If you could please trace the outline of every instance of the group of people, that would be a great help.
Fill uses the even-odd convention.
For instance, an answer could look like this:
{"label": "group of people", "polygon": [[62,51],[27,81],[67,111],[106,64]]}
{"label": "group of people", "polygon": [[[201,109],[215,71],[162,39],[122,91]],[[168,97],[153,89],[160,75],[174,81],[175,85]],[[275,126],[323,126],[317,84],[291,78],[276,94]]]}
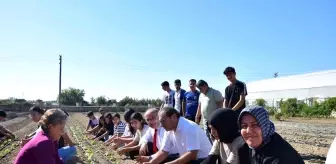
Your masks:
{"label": "group of people", "polygon": [[[86,113],[89,120],[85,133],[91,136],[92,140],[101,141],[110,148],[109,151],[116,151],[121,155],[126,155],[141,164],[157,164],[161,163],[176,164],[282,164],[300,164],[304,163],[299,153],[275,131],[274,125],[269,118],[267,110],[259,106],[245,106],[245,97],[247,93],[246,85],[235,78],[236,73],[234,68],[230,67],[225,69],[224,74],[231,83],[225,90],[224,98],[219,91],[212,88],[203,80],[190,79],[189,83],[190,91],[181,90],[181,80],[175,80],[176,91],[171,90],[167,81],[161,84],[164,93],[161,109],[151,108],[142,114],[130,108],[126,109],[122,120],[120,114],[107,112],[102,107],[99,111],[101,115],[98,119],[93,112]],[[46,111],[34,106],[30,111],[30,116],[34,122],[38,122],[37,130],[33,133],[26,136],[21,141],[21,149],[14,163],[19,164],[33,163],[40,164],[52,163],[57,164],[67,163],[75,159],[76,151],[75,145],[68,136],[65,127],[68,114],[60,109],[50,109]],[[11,138],[15,137],[13,133],[1,127],[0,135]],[[330,162],[335,154],[330,155],[336,148],[331,148],[326,162]],[[0,110],[0,119],[4,119],[5,115]]]}
{"label": "group of people", "polygon": [[[208,124],[211,137],[211,142],[205,131],[196,123],[182,116],[179,111],[172,107],[164,107],[160,109],[152,108],[148,109],[143,115],[132,109],[127,109],[124,114],[125,123],[121,121],[117,113],[113,114],[111,119],[114,125],[113,134],[108,132],[108,121],[110,113],[105,113],[103,109],[100,110],[103,118],[96,118],[90,111],[88,114],[89,120],[87,132],[93,135],[92,139],[104,141],[105,145],[116,151],[121,155],[127,155],[139,163],[150,164],[166,163],[173,164],[178,163],[201,164],[211,164],[215,163],[232,164],[297,164],[304,163],[301,157],[295,149],[278,134],[275,131],[274,125],[270,120],[267,112],[263,107],[257,106],[250,106],[243,109],[239,115],[230,108],[218,108],[208,117]],[[101,120],[101,126],[98,124]],[[93,122],[95,123],[92,127]]]}
{"label": "group of people", "polygon": [[161,82],[161,86],[164,92],[163,95],[161,108],[164,107],[173,107],[180,112],[180,115],[186,118],[199,124],[203,119],[202,125],[211,143],[212,141],[210,131],[208,123],[209,117],[216,109],[221,108],[229,108],[233,110],[236,114],[238,116],[242,110],[246,107],[245,98],[247,95],[247,91],[245,83],[241,81],[236,79],[236,73],[235,68],[231,67],[227,67],[223,73],[227,78],[229,80],[230,84],[226,87],[224,97],[221,92],[209,86],[207,82],[203,80],[199,80],[197,83],[195,79],[189,79],[189,86],[190,90],[188,91],[181,88],[181,80],[178,79],[174,81],[175,86],[176,90],[171,89],[168,81]]}

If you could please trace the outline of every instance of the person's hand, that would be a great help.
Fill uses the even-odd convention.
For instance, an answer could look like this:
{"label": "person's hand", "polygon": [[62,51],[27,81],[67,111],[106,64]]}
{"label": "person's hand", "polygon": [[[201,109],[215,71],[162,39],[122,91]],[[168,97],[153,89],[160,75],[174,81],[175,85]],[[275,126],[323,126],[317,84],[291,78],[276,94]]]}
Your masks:
{"label": "person's hand", "polygon": [[200,119],[196,118],[195,121],[195,123],[199,125],[200,123]]}
{"label": "person's hand", "polygon": [[139,154],[142,156],[145,156],[147,153],[148,151],[149,153],[148,148],[148,147],[146,143],[142,143],[144,144],[141,144],[141,146],[139,150]]}
{"label": "person's hand", "polygon": [[25,139],[22,139],[19,143],[22,148],[29,140]]}
{"label": "person's hand", "polygon": [[121,139],[119,137],[115,137],[117,138],[113,139],[113,143],[120,144],[121,144]]}
{"label": "person's hand", "polygon": [[135,160],[139,163],[151,162],[150,161],[149,156],[135,156],[136,159]]}
{"label": "person's hand", "polygon": [[114,150],[117,150],[118,148],[118,144],[114,144],[110,147]]}
{"label": "person's hand", "polygon": [[126,151],[128,149],[124,148],[119,148],[118,150],[117,148],[117,152],[119,155],[123,155]]}
{"label": "person's hand", "polygon": [[94,141],[99,141],[99,138],[94,138]]}
{"label": "person's hand", "polygon": [[105,142],[104,145],[106,146],[108,146],[112,143],[108,142]]}

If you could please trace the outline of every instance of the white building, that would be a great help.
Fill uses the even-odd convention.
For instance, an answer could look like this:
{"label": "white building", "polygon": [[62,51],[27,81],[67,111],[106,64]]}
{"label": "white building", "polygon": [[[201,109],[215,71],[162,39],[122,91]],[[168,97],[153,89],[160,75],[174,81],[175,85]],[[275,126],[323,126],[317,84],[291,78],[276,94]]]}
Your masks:
{"label": "white building", "polygon": [[253,82],[247,83],[247,87],[248,95],[246,98],[248,104],[253,104],[256,99],[261,98],[267,101],[267,105],[272,106],[278,106],[279,101],[283,98],[284,100],[288,98],[296,98],[299,100],[305,100],[310,106],[314,100],[319,100],[323,101],[325,98],[332,97],[336,97],[336,70],[327,70],[329,71],[324,71],[305,74],[288,76],[262,80]]}

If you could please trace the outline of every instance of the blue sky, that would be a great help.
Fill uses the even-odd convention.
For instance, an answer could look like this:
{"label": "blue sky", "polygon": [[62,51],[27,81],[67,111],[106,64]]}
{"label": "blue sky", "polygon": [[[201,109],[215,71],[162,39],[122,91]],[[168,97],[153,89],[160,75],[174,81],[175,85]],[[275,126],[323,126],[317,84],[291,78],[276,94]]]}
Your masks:
{"label": "blue sky", "polygon": [[274,72],[279,72],[280,76],[326,70],[335,68],[336,40],[336,9],[336,0],[307,0],[233,1],[175,0],[163,1],[118,0],[94,1],[90,0],[28,1],[9,1],[1,0],[0,5],[0,67],[1,71],[0,90],[0,98],[15,97],[23,97],[27,99],[35,99],[52,100],[56,98],[58,91],[58,54],[63,54],[63,88],[72,87],[85,89],[87,99],[101,95],[118,99],[128,96],[140,98],[145,97],[154,98],[161,97],[162,93],[160,83],[166,79],[172,84],[176,78],[182,79],[182,87],[188,88],[187,83],[190,78],[201,79],[208,81],[209,85],[223,91],[228,83],[222,72],[226,66],[232,66],[236,68],[238,78],[246,82],[270,78]]}

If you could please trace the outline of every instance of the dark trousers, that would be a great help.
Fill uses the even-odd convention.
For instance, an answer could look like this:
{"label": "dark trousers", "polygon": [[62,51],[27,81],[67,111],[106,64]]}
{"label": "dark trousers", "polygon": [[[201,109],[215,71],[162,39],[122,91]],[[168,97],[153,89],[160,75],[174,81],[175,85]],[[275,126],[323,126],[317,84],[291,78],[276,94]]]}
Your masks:
{"label": "dark trousers", "polygon": [[[162,162],[159,164],[162,164],[176,160],[176,159],[180,157],[179,156],[178,154],[169,154],[167,158]],[[148,151],[146,155],[147,156],[153,155],[154,154],[153,147],[153,143],[151,142],[149,142],[147,143]],[[137,151],[133,151],[129,152],[130,158],[133,160],[136,158],[134,157],[139,155],[139,150],[135,150]]]}
{"label": "dark trousers", "polygon": [[191,121],[195,122],[195,116],[186,116],[185,118]]}
{"label": "dark trousers", "polygon": [[200,159],[194,160],[187,163],[188,164],[201,164],[205,159],[206,158],[202,158]]}
{"label": "dark trousers", "polygon": [[[148,142],[147,144],[148,150],[147,154],[144,156],[149,156],[154,154],[153,147],[153,143],[152,142]],[[134,157],[139,155],[139,150],[137,150],[129,152],[130,158],[133,160],[136,158]]]}

